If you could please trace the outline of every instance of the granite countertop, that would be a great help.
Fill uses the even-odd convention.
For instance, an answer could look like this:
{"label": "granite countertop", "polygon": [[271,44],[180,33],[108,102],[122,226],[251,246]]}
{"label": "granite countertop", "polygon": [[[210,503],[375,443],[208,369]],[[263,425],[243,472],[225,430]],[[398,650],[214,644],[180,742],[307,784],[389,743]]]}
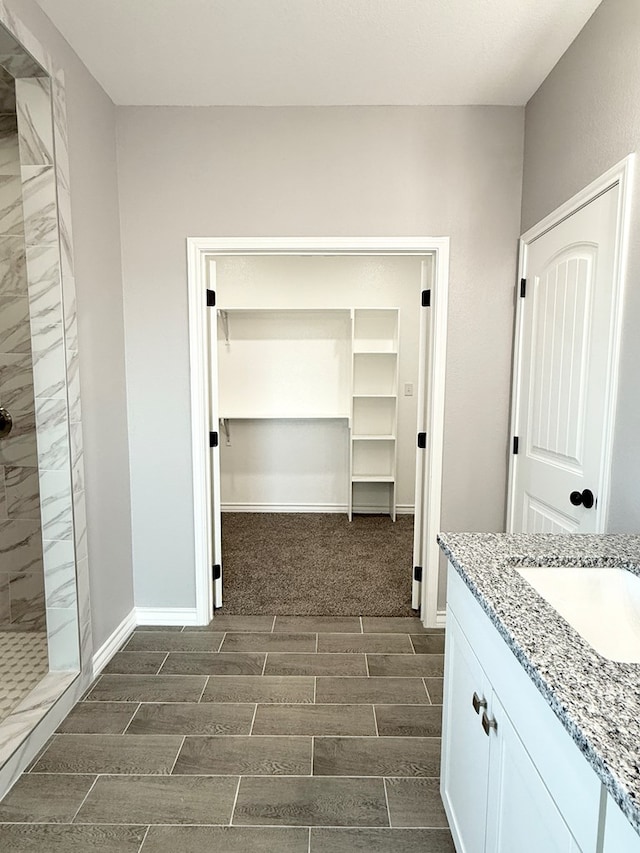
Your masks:
{"label": "granite countertop", "polygon": [[640,664],[613,662],[599,655],[524,579],[513,567],[530,565],[622,567],[640,575],[640,535],[553,535],[443,533],[438,536],[440,546],[579,748],[638,833],[640,829]]}

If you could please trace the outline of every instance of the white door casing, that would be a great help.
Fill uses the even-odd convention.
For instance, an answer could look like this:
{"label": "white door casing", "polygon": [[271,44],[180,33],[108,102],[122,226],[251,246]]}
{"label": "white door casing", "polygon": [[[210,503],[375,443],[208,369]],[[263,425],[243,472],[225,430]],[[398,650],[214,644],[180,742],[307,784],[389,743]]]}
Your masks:
{"label": "white door casing", "polygon": [[[414,534],[412,580],[412,609],[419,609],[422,595],[423,559],[425,531],[425,516],[423,504],[425,492],[425,483],[428,453],[426,446],[422,449],[417,447],[414,511]],[[421,305],[420,312],[419,353],[417,396],[417,434],[425,433],[427,443],[429,439],[426,421],[431,408],[430,397],[430,375],[431,311],[430,305]],[[430,270],[424,260],[421,265],[421,293],[430,292]],[[416,568],[422,574],[416,578]]]}
{"label": "white door casing", "polygon": [[[218,361],[217,318],[216,311],[207,311],[207,317],[209,348],[209,368],[208,372],[209,390],[209,431],[214,433],[217,438],[210,450],[211,488],[211,539],[213,582],[212,598],[214,608],[220,608],[223,603],[221,507],[219,426]],[[209,289],[216,293],[216,263],[212,260],[209,265]],[[206,293],[203,295],[206,301]]]}
{"label": "white door casing", "polygon": [[507,529],[511,532],[540,533],[590,533],[606,531],[621,314],[621,305],[629,161],[625,161],[522,238],[520,264],[523,291],[518,299],[512,420],[513,449],[510,468]]}
{"label": "white door casing", "polygon": [[449,254],[449,237],[401,238],[187,238],[190,347],[196,601],[198,624],[207,624],[212,617],[214,592],[211,569],[214,559],[221,565],[219,528],[216,536],[214,507],[216,483],[218,488],[217,500],[219,505],[219,471],[212,475],[217,455],[211,456],[208,439],[209,430],[217,430],[217,403],[210,388],[209,350],[215,343],[216,325],[214,321],[210,339],[207,311],[215,315],[215,310],[206,307],[206,282],[215,284],[215,257],[219,255],[276,255],[325,254],[348,255],[432,255],[434,262],[431,327],[429,393],[432,408],[427,415],[428,442],[423,510],[425,533],[422,546],[424,572],[420,603],[421,617],[426,627],[443,626],[445,616],[437,611],[439,555],[436,535],[440,528],[443,448]]}

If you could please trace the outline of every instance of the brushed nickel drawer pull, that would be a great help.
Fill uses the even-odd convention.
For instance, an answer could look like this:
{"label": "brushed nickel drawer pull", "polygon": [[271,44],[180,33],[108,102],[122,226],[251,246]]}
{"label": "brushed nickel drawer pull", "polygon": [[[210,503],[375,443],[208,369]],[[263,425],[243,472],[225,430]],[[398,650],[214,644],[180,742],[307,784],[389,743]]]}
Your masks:
{"label": "brushed nickel drawer pull", "polygon": [[472,704],[474,709],[476,713],[480,713],[480,709],[487,709],[487,702],[485,699],[481,699],[475,691],[472,700]]}

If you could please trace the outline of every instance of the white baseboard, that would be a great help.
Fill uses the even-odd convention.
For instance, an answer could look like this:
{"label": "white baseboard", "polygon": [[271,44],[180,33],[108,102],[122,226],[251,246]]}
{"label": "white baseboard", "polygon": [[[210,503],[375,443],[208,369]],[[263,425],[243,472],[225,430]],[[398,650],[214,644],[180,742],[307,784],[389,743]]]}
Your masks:
{"label": "white baseboard", "polygon": [[136,623],[139,625],[156,625],[160,626],[191,625],[196,625],[200,624],[197,614],[197,608],[159,608],[135,607]]}
{"label": "white baseboard", "polygon": [[438,610],[436,614],[436,627],[446,627],[446,610]]}
{"label": "white baseboard", "polygon": [[[265,503],[252,504],[248,503],[225,503],[220,506],[222,512],[247,513],[347,513],[347,506],[338,504],[287,504]],[[414,504],[400,504],[396,506],[396,514],[414,514]],[[363,512],[370,513],[384,513],[388,511],[386,507],[362,507]]]}
{"label": "white baseboard", "polygon": [[121,622],[93,656],[93,677],[95,678],[103,669],[136,627],[136,609],[134,608]]}

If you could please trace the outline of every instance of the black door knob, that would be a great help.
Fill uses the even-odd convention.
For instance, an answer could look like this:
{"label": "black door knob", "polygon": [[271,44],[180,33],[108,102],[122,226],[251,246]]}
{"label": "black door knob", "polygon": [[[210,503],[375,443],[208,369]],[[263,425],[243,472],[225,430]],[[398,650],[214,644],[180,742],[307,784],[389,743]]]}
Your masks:
{"label": "black door knob", "polygon": [[592,490],[586,489],[581,492],[577,491],[571,492],[569,498],[572,505],[577,506],[583,505],[587,509],[594,507],[595,500]]}

